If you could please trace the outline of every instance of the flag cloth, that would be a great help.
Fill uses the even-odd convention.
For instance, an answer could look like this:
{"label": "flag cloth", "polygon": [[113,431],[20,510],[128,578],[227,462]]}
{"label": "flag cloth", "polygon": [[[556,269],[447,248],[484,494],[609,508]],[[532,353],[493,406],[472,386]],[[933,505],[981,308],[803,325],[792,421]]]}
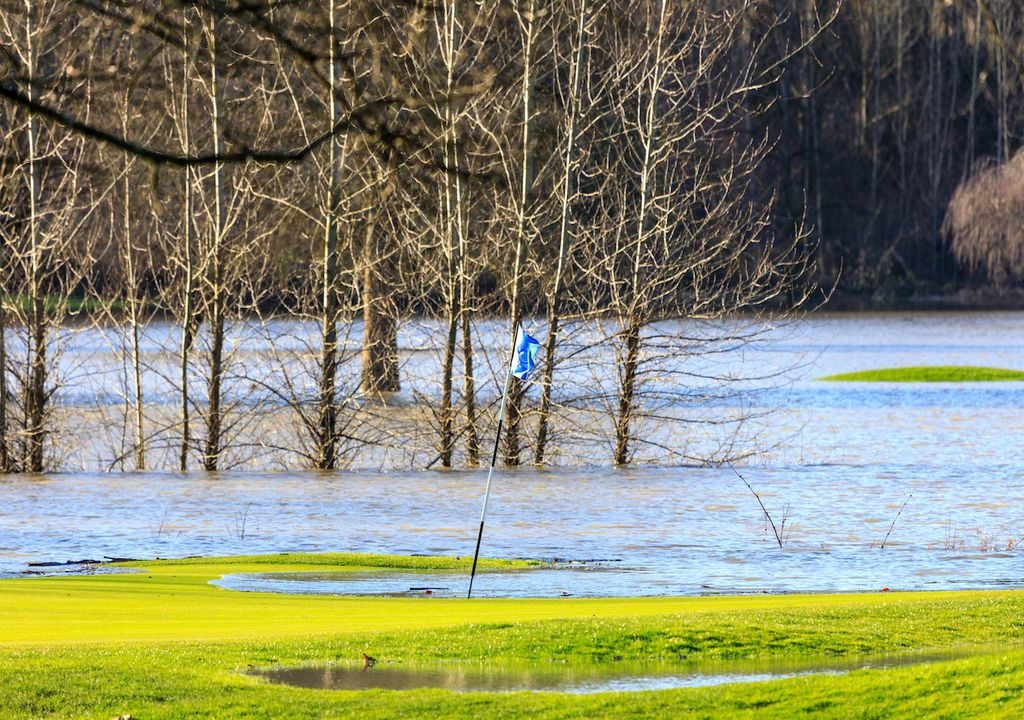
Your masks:
{"label": "flag cloth", "polygon": [[536,358],[539,351],[539,341],[529,335],[520,327],[517,332],[516,343],[516,349],[511,370],[511,374],[521,380],[525,380],[536,367]]}

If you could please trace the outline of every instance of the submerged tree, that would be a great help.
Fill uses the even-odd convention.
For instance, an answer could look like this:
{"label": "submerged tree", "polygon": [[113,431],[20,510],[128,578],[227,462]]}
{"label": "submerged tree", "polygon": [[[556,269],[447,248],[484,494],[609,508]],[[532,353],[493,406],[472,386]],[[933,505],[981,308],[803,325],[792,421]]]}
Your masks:
{"label": "submerged tree", "polygon": [[634,0],[615,10],[629,21],[609,31],[610,70],[606,76],[609,134],[618,138],[603,151],[609,178],[600,192],[602,228],[607,241],[595,249],[617,321],[614,336],[618,379],[615,403],[612,460],[616,465],[630,462],[634,447],[646,431],[637,422],[663,410],[683,388],[688,371],[683,364],[688,354],[699,354],[725,338],[715,331],[701,338],[676,337],[656,324],[667,319],[719,319],[740,311],[751,311],[794,289],[807,266],[808,254],[799,250],[800,232],[784,247],[774,247],[769,235],[771,199],[754,196],[754,176],[771,146],[768,141],[736,132],[749,115],[748,94],[771,83],[773,76],[755,47],[737,69],[735,45],[742,40],[742,19],[753,3],[745,1],[717,3]]}
{"label": "submerged tree", "polygon": [[[7,211],[3,229],[3,314],[5,319],[4,346],[4,443],[7,469],[40,472],[46,469],[48,425],[57,379],[53,371],[61,339],[53,333],[69,312],[71,299],[88,267],[89,253],[76,246],[75,225],[82,223],[79,211],[83,139],[59,127],[43,126],[34,113],[8,108],[3,121],[10,131],[3,140],[8,172],[3,179],[14,203]],[[4,82],[19,88],[31,101],[46,102],[42,89],[54,83],[56,77],[68,77],[67,48],[75,43],[62,41],[67,35],[82,40],[86,32],[60,2],[26,2],[19,8],[11,8],[0,16],[0,39],[13,66]],[[8,417],[6,400],[12,400],[16,418]],[[12,353],[8,345],[12,334],[18,336]],[[12,434],[7,423],[13,420],[18,428]]]}

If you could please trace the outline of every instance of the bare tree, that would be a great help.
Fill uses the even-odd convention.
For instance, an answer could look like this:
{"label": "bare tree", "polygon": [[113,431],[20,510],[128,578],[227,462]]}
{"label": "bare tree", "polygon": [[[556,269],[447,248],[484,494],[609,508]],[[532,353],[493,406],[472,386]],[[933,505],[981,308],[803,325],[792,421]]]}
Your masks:
{"label": "bare tree", "polygon": [[[634,445],[645,433],[637,424],[643,418],[656,418],[674,392],[666,377],[682,381],[687,371],[679,365],[683,357],[709,349],[724,338],[714,332],[699,338],[674,337],[658,327],[658,321],[671,318],[722,318],[737,311],[755,309],[788,290],[806,268],[807,256],[792,246],[776,248],[765,237],[771,202],[751,196],[752,178],[770,148],[767,139],[739,139],[733,130],[746,114],[745,94],[772,79],[762,73],[762,60],[756,51],[748,54],[745,66],[736,72],[732,47],[740,39],[741,17],[749,8],[748,2],[730,2],[714,8],[700,2],[670,3],[665,0],[637,0],[615,11],[628,19],[629,32],[618,32],[608,46],[613,62],[607,90],[614,118],[611,130],[620,140],[608,150],[613,179],[602,193],[602,214],[609,243],[600,253],[617,321],[614,338],[618,370],[612,460],[616,465],[630,462]],[[656,379],[665,389],[644,389],[645,382]]]}
{"label": "bare tree", "polygon": [[587,119],[586,115],[584,78],[589,74],[589,61],[591,20],[595,12],[591,0],[566,3],[569,16],[575,15],[573,32],[569,33],[570,40],[564,52],[564,61],[559,63],[567,80],[562,103],[564,108],[564,137],[560,150],[562,165],[558,202],[558,241],[554,273],[547,292],[547,334],[545,339],[536,445],[534,449],[534,463],[541,464],[545,461],[552,410],[552,392],[560,327],[562,319],[566,278],[573,249],[574,239],[579,223],[574,221],[574,206],[578,201],[576,187],[580,161],[579,139]]}
{"label": "bare tree", "polygon": [[[339,320],[338,285],[338,216],[341,211],[341,175],[345,157],[344,138],[333,137],[328,145],[328,180],[327,201],[324,210],[324,230],[322,283],[321,352],[319,414],[317,437],[317,468],[330,469],[336,466],[338,419],[336,384],[338,368],[338,334],[337,325]],[[328,67],[329,82],[327,100],[329,112],[329,126],[334,127],[339,119],[340,109],[338,96],[341,92],[336,56],[340,50],[337,32],[339,6],[335,0],[329,1]]]}
{"label": "bare tree", "polygon": [[[507,294],[513,338],[524,313],[523,282],[529,248],[538,241],[538,212],[535,185],[540,143],[535,135],[538,78],[545,66],[544,58],[550,49],[542,44],[542,38],[550,29],[551,12],[548,7],[534,0],[526,0],[513,8],[520,41],[518,57],[520,76],[518,84],[518,106],[519,148],[512,154],[517,164],[514,176],[517,180],[511,203],[514,251]],[[522,410],[524,383],[515,377],[508,388],[507,416],[505,421],[504,460],[506,465],[514,466],[520,464]]]}
{"label": "bare tree", "polygon": [[[443,280],[439,288],[444,298],[446,331],[442,356],[440,408],[437,412],[439,456],[442,466],[452,466],[457,437],[464,437],[468,465],[479,463],[479,450],[471,316],[471,223],[480,213],[474,213],[471,201],[473,186],[464,176],[477,149],[472,137],[474,127],[479,120],[477,104],[486,101],[489,95],[475,90],[486,85],[494,78],[484,55],[487,44],[494,36],[497,13],[482,13],[474,4],[447,0],[433,18],[440,65],[436,74],[437,87],[428,90],[432,105],[430,112],[442,150],[443,171],[438,175],[439,214],[437,224],[443,268],[437,268]],[[455,383],[456,359],[461,355],[462,367],[461,410],[465,413],[462,430],[455,429],[460,410]]]}
{"label": "bare tree", "polygon": [[[52,397],[57,381],[52,372],[60,338],[53,338],[53,332],[69,309],[69,297],[87,268],[89,254],[76,256],[72,242],[78,216],[81,140],[62,131],[41,128],[35,115],[29,111],[23,120],[8,114],[8,125],[18,130],[7,137],[6,153],[18,159],[6,181],[15,183],[20,211],[7,222],[5,261],[5,309],[11,325],[25,332],[16,355],[4,350],[14,383],[4,389],[13,397],[20,417],[18,435],[7,439],[8,468],[40,473],[47,466],[46,445]],[[20,8],[12,7],[0,17],[1,43],[9,49],[7,57],[19,70],[14,79],[30,101],[46,102],[40,90],[66,71],[60,57],[65,50],[64,35],[82,33],[60,2],[26,2]]]}
{"label": "bare tree", "polygon": [[1001,164],[993,162],[981,164],[969,178],[958,187],[949,203],[944,228],[950,240],[956,258],[971,269],[983,271],[996,286],[1001,287],[1021,282],[1024,275],[1024,150],[1018,150],[1009,162]]}

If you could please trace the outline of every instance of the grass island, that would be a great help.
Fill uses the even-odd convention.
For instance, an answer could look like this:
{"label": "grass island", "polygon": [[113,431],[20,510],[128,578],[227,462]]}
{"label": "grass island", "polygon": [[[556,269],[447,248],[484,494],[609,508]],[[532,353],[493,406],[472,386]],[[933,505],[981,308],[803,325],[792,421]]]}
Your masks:
{"label": "grass island", "polygon": [[901,383],[944,382],[952,383],[977,382],[1024,381],[1024,371],[1001,368],[969,366],[916,366],[912,367],[877,369],[838,374],[819,378],[824,381],[849,382],[897,382]]}

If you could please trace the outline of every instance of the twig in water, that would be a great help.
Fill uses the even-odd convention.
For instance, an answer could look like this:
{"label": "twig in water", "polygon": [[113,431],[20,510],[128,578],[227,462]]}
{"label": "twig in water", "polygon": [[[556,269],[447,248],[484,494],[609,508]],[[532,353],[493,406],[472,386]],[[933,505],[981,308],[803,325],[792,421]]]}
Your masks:
{"label": "twig in water", "polygon": [[246,534],[246,526],[249,512],[254,502],[250,502],[245,506],[244,511],[236,512],[235,525],[235,532],[237,540],[244,541]]}
{"label": "twig in water", "polygon": [[780,549],[784,547],[783,539],[771,516],[757,492],[752,487],[745,479],[735,468],[730,462],[725,462],[728,466],[745,485],[757,500],[766,518],[771,525]]}
{"label": "twig in water", "polygon": [[913,497],[913,493],[910,493],[900,508],[893,520],[881,544],[880,549],[884,550],[887,541],[894,527],[896,522],[900,516],[909,501]]}

